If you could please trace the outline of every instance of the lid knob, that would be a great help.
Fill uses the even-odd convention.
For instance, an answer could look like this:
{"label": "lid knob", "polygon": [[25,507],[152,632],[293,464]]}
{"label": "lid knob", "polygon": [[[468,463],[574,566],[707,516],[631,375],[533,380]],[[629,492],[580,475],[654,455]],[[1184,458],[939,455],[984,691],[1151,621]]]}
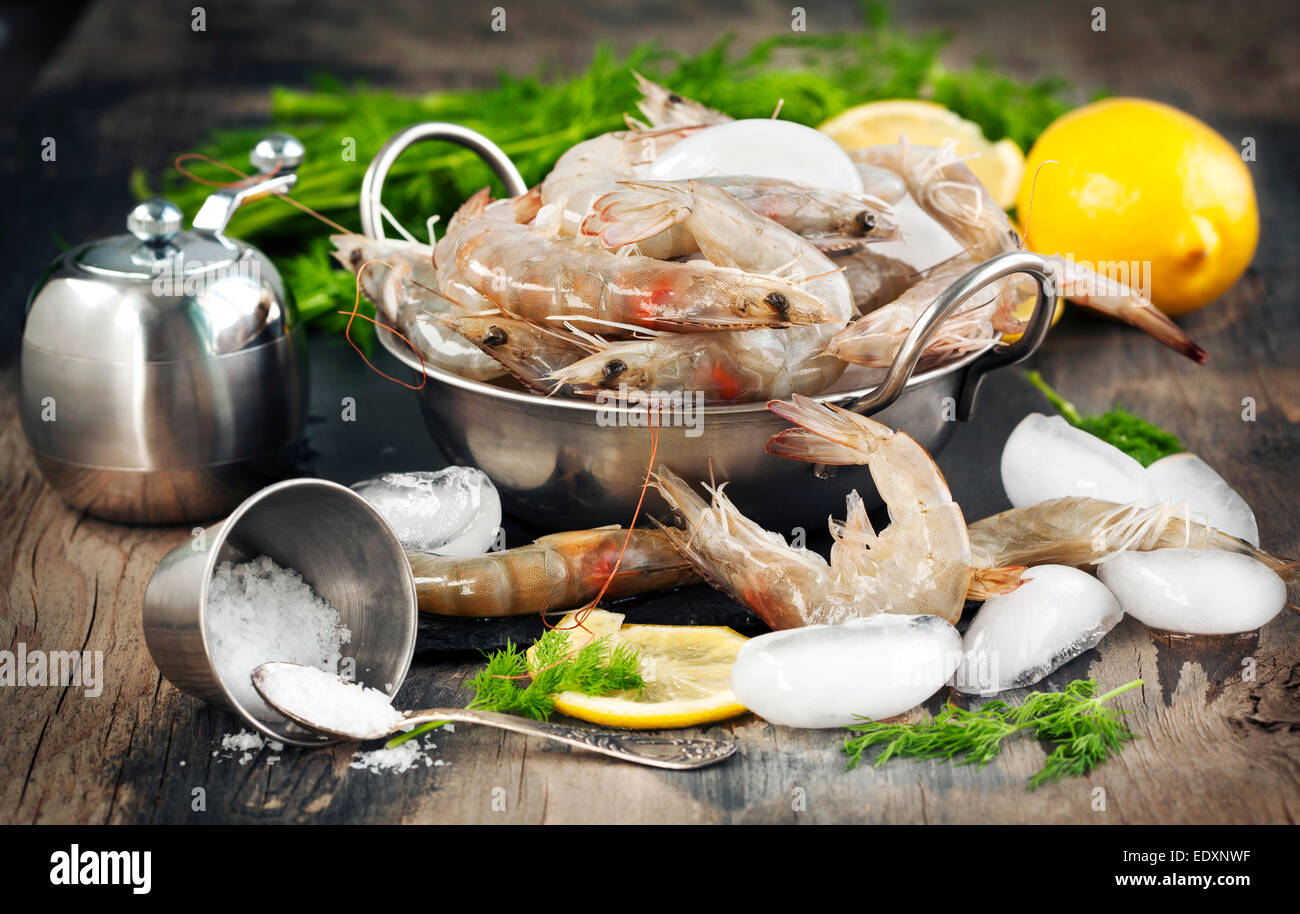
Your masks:
{"label": "lid knob", "polygon": [[127,227],[131,234],[144,243],[154,246],[159,246],[167,243],[182,229],[183,215],[179,207],[164,198],[153,198],[139,203],[127,216]]}
{"label": "lid knob", "polygon": [[274,172],[292,172],[302,164],[305,149],[298,139],[288,133],[272,133],[262,138],[254,147],[250,153],[250,163],[260,172],[264,174]]}

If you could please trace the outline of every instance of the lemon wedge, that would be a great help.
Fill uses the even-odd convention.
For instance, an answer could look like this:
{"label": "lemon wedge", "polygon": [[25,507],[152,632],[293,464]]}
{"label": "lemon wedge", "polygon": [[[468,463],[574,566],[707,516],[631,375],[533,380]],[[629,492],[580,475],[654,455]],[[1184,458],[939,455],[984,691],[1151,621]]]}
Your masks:
{"label": "lemon wedge", "polygon": [[848,150],[877,145],[895,144],[902,135],[913,145],[938,146],[948,139],[957,140],[957,156],[977,155],[966,162],[1000,207],[1006,209],[1015,203],[1024,170],[1024,154],[1010,138],[993,143],[986,139],[978,125],[964,119],[940,104],[918,100],[886,100],[855,106],[826,121],[818,128]]}
{"label": "lemon wedge", "polygon": [[633,729],[666,729],[692,727],[745,714],[747,709],[737,701],[730,687],[730,671],[738,652],[748,639],[725,626],[623,625],[623,615],[593,609],[584,620],[584,629],[574,627],[574,612],[566,615],[558,626],[570,630],[570,644],[576,649],[596,637],[609,637],[612,645],[627,644],[638,651],[645,688],[639,693],[632,691],[594,697],[578,692],[562,692],[555,697],[555,710],[568,716],[604,726]]}

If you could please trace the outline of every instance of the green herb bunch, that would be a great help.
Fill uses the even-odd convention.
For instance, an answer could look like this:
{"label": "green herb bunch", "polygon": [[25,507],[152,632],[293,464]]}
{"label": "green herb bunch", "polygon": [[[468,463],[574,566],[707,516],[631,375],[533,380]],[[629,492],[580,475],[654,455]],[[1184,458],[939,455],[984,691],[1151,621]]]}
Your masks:
{"label": "green herb bunch", "polygon": [[[948,38],[940,34],[911,35],[890,25],[883,6],[867,2],[863,28],[830,34],[783,33],[762,41],[740,54],[726,37],[698,55],[685,55],[645,42],[621,57],[608,47],[599,47],[584,73],[566,74],[544,68],[525,76],[501,75],[497,86],[406,95],[318,76],[310,92],[277,87],[270,98],[273,128],[292,132],[307,150],[293,198],[345,227],[357,228],[359,189],[367,164],[394,132],[416,122],[436,120],[457,122],[487,135],[510,156],[529,185],[541,180],[564,151],[581,140],[624,127],[624,112],[635,113],[638,97],[632,70],[739,118],[770,116],[782,102],[781,118],[813,126],[853,105],[886,98],[927,98],[943,104],[978,124],[992,141],[1010,137],[1026,150],[1047,124],[1069,109],[1064,81],[1051,79],[1028,83],[997,73],[984,62],[966,70],[949,70],[938,58]],[[238,210],[230,233],[255,243],[273,257],[300,299],[307,320],[329,319],[336,330],[342,325],[335,312],[352,307],[353,280],[330,266],[324,236],[330,232],[307,215],[274,200]],[[419,144],[398,158],[385,184],[385,204],[402,224],[421,235],[429,216],[448,218],[468,195],[486,184],[502,190],[494,175],[472,152],[445,144]],[[141,198],[161,189],[192,217],[210,190],[169,170],[156,188],[142,171],[133,176],[133,189]],[[239,168],[266,126],[218,130],[198,151]],[[212,177],[227,181],[230,175],[214,170]]]}
{"label": "green herb bunch", "polygon": [[1184,451],[1184,447],[1176,436],[1136,416],[1116,404],[1105,414],[1095,415],[1081,414],[1073,403],[1065,399],[1046,383],[1038,371],[1027,371],[1026,376],[1031,383],[1042,392],[1067,422],[1113,445],[1146,466],[1163,457]]}
{"label": "green herb bunch", "polygon": [[1094,680],[1075,680],[1062,692],[1032,692],[1018,708],[999,700],[984,703],[978,710],[967,710],[950,704],[930,720],[916,723],[883,723],[868,720],[848,728],[858,733],[845,741],[849,770],[858,766],[868,748],[884,744],[874,763],[877,768],[893,758],[941,759],[983,767],[1001,751],[1003,740],[1023,731],[1053,746],[1041,770],[1028,780],[1028,788],[1084,774],[1105,762],[1135,736],[1120,718],[1125,713],[1106,706],[1111,699],[1143,683],[1138,679],[1098,696]]}

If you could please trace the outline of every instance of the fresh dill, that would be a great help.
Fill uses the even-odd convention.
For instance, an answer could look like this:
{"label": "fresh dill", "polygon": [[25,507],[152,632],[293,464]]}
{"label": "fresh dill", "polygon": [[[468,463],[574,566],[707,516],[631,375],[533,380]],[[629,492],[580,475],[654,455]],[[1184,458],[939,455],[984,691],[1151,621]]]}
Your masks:
{"label": "fresh dill", "polygon": [[[297,135],[306,150],[294,199],[344,226],[357,227],[359,190],[366,164],[395,131],[420,121],[454,121],[487,135],[511,157],[529,186],[541,180],[565,150],[584,139],[624,127],[624,112],[635,112],[638,98],[632,70],[739,118],[769,117],[781,102],[781,118],[814,126],[856,104],[891,98],[922,98],[936,101],[978,124],[992,142],[1008,137],[1026,151],[1045,127],[1070,108],[1066,83],[1055,78],[1025,83],[980,63],[969,69],[948,69],[939,56],[949,37],[938,33],[913,34],[891,25],[884,5],[865,2],[862,27],[828,34],[782,33],[760,41],[742,53],[725,37],[695,56],[665,49],[652,42],[639,44],[621,56],[607,46],[598,47],[586,69],[573,75],[544,68],[525,76],[501,75],[496,86],[407,95],[318,75],[309,91],[276,87],[269,98],[271,127]],[[289,206],[268,202],[238,210],[229,231],[257,245],[275,260],[314,326],[341,329],[336,312],[351,307],[354,294],[351,277],[331,265],[319,222]],[[400,222],[422,236],[427,217],[439,214],[444,223],[466,197],[487,183],[502,191],[492,172],[470,151],[443,144],[419,144],[399,157],[385,184],[385,204]],[[155,183],[142,171],[132,175],[132,191],[142,199],[161,191],[192,217],[211,190],[169,171]],[[219,129],[197,151],[238,168],[267,127]],[[353,334],[369,334],[357,321]]]}
{"label": "fresh dill", "polygon": [[[486,655],[486,664],[467,684],[474,694],[466,708],[516,714],[546,721],[553,711],[557,694],[570,691],[599,696],[625,691],[640,691],[645,685],[639,671],[639,654],[630,644],[611,645],[608,637],[594,639],[575,651],[570,648],[568,631],[550,628],[532,647],[532,656],[509,641],[503,649]],[[418,727],[394,738],[386,744],[390,748],[446,722],[436,722]]]}
{"label": "fresh dill", "polygon": [[1113,698],[1144,683],[1138,679],[1098,696],[1094,680],[1075,680],[1061,692],[1033,692],[1017,707],[995,699],[975,710],[968,710],[950,704],[929,720],[915,723],[885,723],[867,720],[847,728],[855,732],[844,744],[849,770],[859,766],[867,749],[883,744],[883,750],[874,758],[876,768],[893,758],[943,759],[961,765],[973,764],[982,768],[1001,751],[1003,741],[1022,731],[1052,746],[1042,769],[1029,779],[1028,789],[1089,772],[1119,752],[1125,743],[1136,737],[1120,717],[1126,712],[1106,706]]}
{"label": "fresh dill", "polygon": [[1134,415],[1116,404],[1108,412],[1098,415],[1081,414],[1074,404],[1064,398],[1048,385],[1038,371],[1027,371],[1026,376],[1031,383],[1042,392],[1067,422],[1113,445],[1146,466],[1161,458],[1185,450],[1176,436]]}

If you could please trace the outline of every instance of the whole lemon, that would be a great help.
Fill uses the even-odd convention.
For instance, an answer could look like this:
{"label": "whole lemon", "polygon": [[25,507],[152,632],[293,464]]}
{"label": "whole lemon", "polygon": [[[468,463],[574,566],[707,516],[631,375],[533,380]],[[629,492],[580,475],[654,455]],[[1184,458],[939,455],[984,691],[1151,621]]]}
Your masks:
{"label": "whole lemon", "polygon": [[[1134,286],[1143,274],[1130,272],[1150,264],[1150,292],[1153,303],[1170,315],[1184,314],[1210,303],[1234,282],[1249,265],[1258,242],[1259,222],[1252,178],[1239,150],[1201,121],[1171,106],[1145,99],[1117,98],[1089,104],[1059,118],[1047,128],[1030,151],[1017,201],[1019,219],[1029,219],[1026,247],[1039,253],[1069,256],[1104,273],[1109,265],[1127,264]],[[1057,160],[1040,169],[1040,163]]]}

